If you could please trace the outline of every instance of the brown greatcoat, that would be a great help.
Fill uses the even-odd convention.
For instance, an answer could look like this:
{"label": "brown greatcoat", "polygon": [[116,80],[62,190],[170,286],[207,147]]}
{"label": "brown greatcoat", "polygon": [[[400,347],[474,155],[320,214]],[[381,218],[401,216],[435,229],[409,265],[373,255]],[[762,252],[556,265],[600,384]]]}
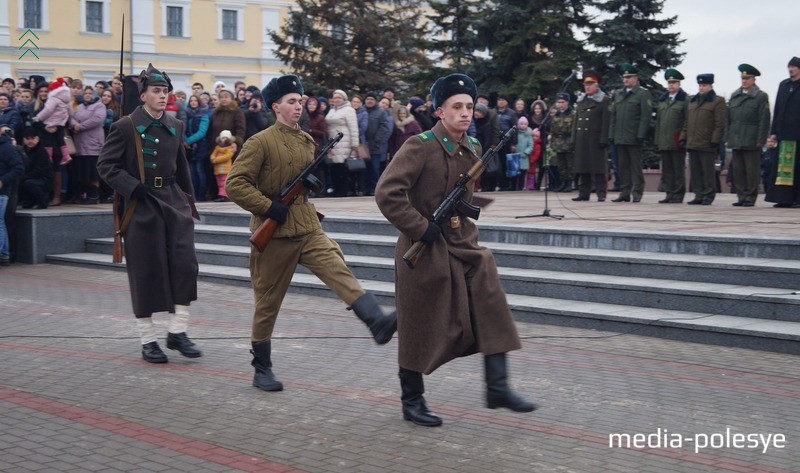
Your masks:
{"label": "brown greatcoat", "polygon": [[[155,312],[174,311],[174,304],[186,305],[197,299],[197,284],[198,266],[194,245],[194,225],[189,204],[184,193],[193,195],[190,173],[182,142],[184,123],[164,113],[160,121],[155,121],[139,106],[130,115],[131,120],[123,118],[114,123],[99,155],[97,167],[102,179],[129,202],[133,191],[141,182],[133,125],[141,138],[146,180],[150,182],[148,198],[138,199],[124,238],[125,257],[134,313],[138,317],[146,317]],[[168,178],[174,176],[175,184],[157,188],[152,186],[154,177]]]}
{"label": "brown greatcoat", "polygon": [[[489,355],[521,348],[517,330],[500,284],[495,261],[491,251],[478,245],[478,229],[472,221],[456,212],[461,226],[452,229],[449,220],[442,224],[444,234],[424,249],[415,269],[410,269],[402,260],[402,256],[416,240],[424,234],[433,213],[458,180],[478,159],[482,151],[477,141],[464,136],[457,142],[447,135],[444,125],[439,121],[432,130],[408,139],[386,168],[376,188],[375,198],[381,212],[401,232],[395,251],[396,298],[398,319],[399,365],[403,368],[429,374],[447,361],[479,352]],[[470,185],[464,200],[471,201],[472,193]]]}

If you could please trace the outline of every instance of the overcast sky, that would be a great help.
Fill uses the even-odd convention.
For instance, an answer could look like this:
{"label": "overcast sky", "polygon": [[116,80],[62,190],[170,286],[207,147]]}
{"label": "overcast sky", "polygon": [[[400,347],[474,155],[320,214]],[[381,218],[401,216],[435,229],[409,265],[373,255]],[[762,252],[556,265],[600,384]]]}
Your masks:
{"label": "overcast sky", "polygon": [[[800,27],[797,18],[797,0],[665,0],[663,13],[665,17],[678,16],[676,28],[684,41],[680,49],[686,53],[682,64],[677,67],[685,76],[682,86],[690,95],[697,92],[696,75],[702,73],[714,73],[716,93],[727,97],[740,86],[738,64],[747,63],[759,69],[762,75],[757,78],[757,85],[769,95],[772,103],[780,81],[788,77],[787,64],[794,55],[800,57]],[[663,73],[656,78],[664,85]]]}

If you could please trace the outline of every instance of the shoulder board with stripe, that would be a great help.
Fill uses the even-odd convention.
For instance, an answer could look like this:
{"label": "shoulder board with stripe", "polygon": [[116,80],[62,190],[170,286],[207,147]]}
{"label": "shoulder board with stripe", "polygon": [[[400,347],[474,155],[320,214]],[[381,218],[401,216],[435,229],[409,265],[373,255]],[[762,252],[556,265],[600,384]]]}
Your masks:
{"label": "shoulder board with stripe", "polygon": [[431,140],[435,138],[434,132],[430,131],[426,131],[417,135],[416,135],[422,142],[426,142]]}
{"label": "shoulder board with stripe", "polygon": [[480,145],[480,141],[476,138],[471,136],[468,137],[469,142],[475,145]]}

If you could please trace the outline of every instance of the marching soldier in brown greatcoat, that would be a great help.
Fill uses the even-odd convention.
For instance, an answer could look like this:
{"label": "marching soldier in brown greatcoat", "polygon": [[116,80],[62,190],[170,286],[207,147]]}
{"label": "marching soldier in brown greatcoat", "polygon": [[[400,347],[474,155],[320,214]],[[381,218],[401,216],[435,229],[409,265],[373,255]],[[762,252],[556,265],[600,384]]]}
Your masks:
{"label": "marching soldier in brown greatcoat", "polygon": [[[453,74],[437,80],[431,89],[433,104],[441,121],[431,130],[411,138],[404,143],[381,177],[376,190],[376,201],[382,213],[401,232],[395,251],[400,379],[402,391],[402,411],[405,419],[424,426],[439,426],[443,421],[426,407],[422,373],[429,374],[453,358],[479,353],[484,353],[488,408],[505,407],[520,413],[535,410],[534,404],[515,393],[507,384],[506,352],[521,348],[518,333],[498,277],[496,265],[491,251],[478,245],[478,231],[474,223],[457,211],[443,228],[431,220],[434,211],[454,186],[460,175],[466,173],[482,154],[479,141],[466,135],[472,118],[476,87],[472,79],[462,74]],[[416,240],[427,244],[415,269],[410,269],[401,258]],[[472,198],[471,188],[464,197],[467,202]]]}
{"label": "marching soldier in brown greatcoat", "polygon": [[572,135],[575,152],[575,171],[579,178],[579,196],[571,200],[578,201],[589,201],[592,186],[595,187],[599,203],[605,201],[607,194],[607,152],[611,101],[599,87],[600,75],[595,71],[588,70],[584,74],[584,97],[576,104]]}
{"label": "marching soldier in brown greatcoat", "polygon": [[190,302],[196,300],[198,267],[194,245],[194,228],[191,207],[186,195],[194,195],[188,165],[182,143],[183,123],[164,112],[172,85],[167,74],[151,66],[141,72],[138,87],[142,103],[129,116],[114,123],[99,156],[97,166],[100,176],[126,200],[131,217],[125,233],[125,259],[134,310],[141,338],[143,359],[152,363],[164,363],[168,360],[156,341],[158,336],[151,317],[153,313],[167,311],[172,313],[168,326],[167,347],[191,358],[201,357],[202,353],[186,335]]}
{"label": "marching soldier in brown greatcoat", "polygon": [[314,273],[345,302],[368,327],[377,343],[382,344],[388,343],[396,330],[396,314],[384,314],[373,293],[365,292],[346,264],[339,245],[327,236],[321,227],[314,205],[308,202],[308,189],[289,206],[283,204],[279,197],[281,192],[314,158],[315,141],[297,126],[303,110],[301,99],[304,90],[298,76],[286,75],[272,80],[263,90],[264,103],[276,114],[277,121],[274,125],[254,135],[246,141],[227,178],[225,189],[230,199],[252,214],[250,225],[251,231],[257,229],[265,219],[270,218],[281,224],[262,253],[252,247],[250,258],[250,270],[255,299],[255,307],[251,336],[254,372],[253,385],[265,391],[282,391],[283,385],[272,372],[271,351],[271,340],[277,316],[297,265],[301,264]]}

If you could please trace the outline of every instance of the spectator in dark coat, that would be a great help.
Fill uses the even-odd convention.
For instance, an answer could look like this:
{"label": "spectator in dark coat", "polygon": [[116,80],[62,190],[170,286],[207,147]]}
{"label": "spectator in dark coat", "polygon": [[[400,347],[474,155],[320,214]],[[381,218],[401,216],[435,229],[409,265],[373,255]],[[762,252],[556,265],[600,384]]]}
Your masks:
{"label": "spectator in dark coat", "polygon": [[413,97],[409,99],[410,108],[410,112],[423,130],[424,131],[430,130],[435,125],[435,121],[431,114],[427,103],[419,97]]}
{"label": "spectator in dark coat", "polygon": [[6,208],[9,202],[12,190],[16,189],[16,184],[23,175],[25,170],[22,158],[20,154],[15,148],[10,134],[11,128],[4,126],[0,128],[0,145],[0,265],[8,265],[10,262],[10,244],[9,235],[6,225]]}
{"label": "spectator in dark coat", "polygon": [[[234,140],[234,159],[234,161],[245,140],[246,128],[246,121],[245,116],[241,109],[237,106],[233,92],[223,88],[219,93],[219,104],[211,114],[209,131],[206,136],[208,143],[208,149],[213,149],[216,144],[214,141],[220,134],[224,130],[228,130],[232,133]],[[206,181],[209,187],[209,191],[210,197],[217,198],[217,191],[216,180],[209,167]]]}
{"label": "spectator in dark coat", "polygon": [[42,146],[38,130],[32,127],[26,127],[22,133],[26,154],[25,171],[20,184],[20,196],[23,209],[29,209],[35,207],[41,209],[48,208],[49,192],[52,186],[53,171],[49,156]]}
{"label": "spectator in dark coat", "polygon": [[5,125],[12,129],[14,136],[18,136],[21,129],[21,118],[16,105],[9,94],[5,93],[0,93],[0,125]]}
{"label": "spectator in dark coat", "polygon": [[401,108],[397,110],[397,115],[393,132],[389,142],[389,152],[390,158],[397,152],[405,141],[414,136],[423,132],[423,131],[416,119],[410,114],[407,108]]}
{"label": "spectator in dark coat", "polygon": [[270,125],[268,117],[263,106],[263,100],[260,92],[258,91],[250,93],[251,97],[249,103],[244,113],[246,125],[245,141],[255,134],[265,129]]}

